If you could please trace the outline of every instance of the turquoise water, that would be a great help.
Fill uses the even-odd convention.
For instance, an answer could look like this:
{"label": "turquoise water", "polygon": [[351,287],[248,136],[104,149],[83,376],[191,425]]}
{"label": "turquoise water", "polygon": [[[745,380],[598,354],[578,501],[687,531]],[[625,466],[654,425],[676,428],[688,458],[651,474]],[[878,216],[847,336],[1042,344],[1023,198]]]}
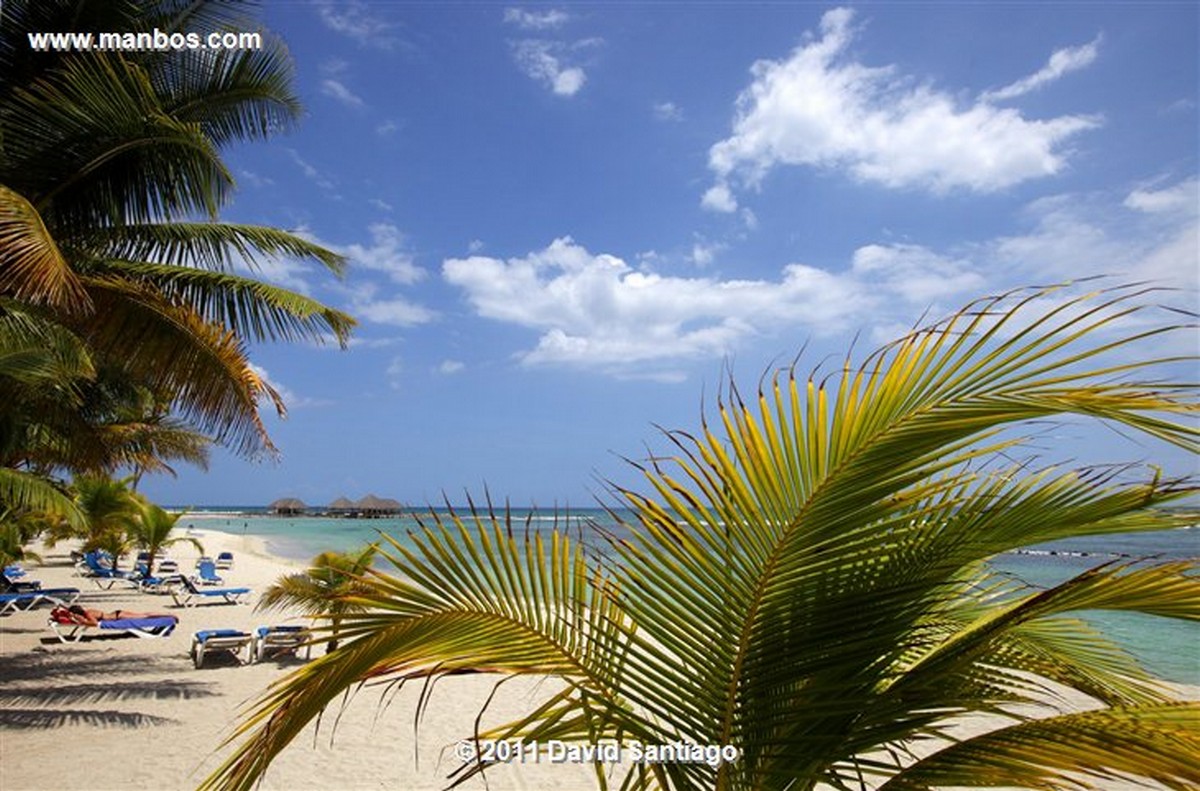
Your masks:
{"label": "turquoise water", "polygon": [[[222,508],[193,521],[181,520],[181,527],[193,523],[197,530],[214,529],[239,535],[244,533],[265,539],[272,554],[305,562],[324,550],[350,550],[377,540],[381,531],[400,539],[418,524],[413,518],[360,519],[267,516],[261,509]],[[1003,555],[995,565],[1035,586],[1051,586],[1098,564],[1121,557],[1200,558],[1200,529],[1068,540],[1031,548],[1029,553]],[[1161,678],[1200,686],[1200,624],[1120,612],[1087,612],[1085,618],[1118,640]],[[584,529],[592,521],[612,530],[615,523],[607,513],[596,508],[561,514],[514,512],[513,530],[546,529],[554,526]]]}

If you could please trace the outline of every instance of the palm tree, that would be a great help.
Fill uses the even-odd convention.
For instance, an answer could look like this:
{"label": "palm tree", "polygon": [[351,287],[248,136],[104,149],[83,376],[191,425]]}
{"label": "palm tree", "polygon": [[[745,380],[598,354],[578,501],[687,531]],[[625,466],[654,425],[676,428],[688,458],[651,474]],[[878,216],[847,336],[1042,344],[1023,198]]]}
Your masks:
{"label": "palm tree", "polygon": [[[1161,477],[1123,483],[1114,472],[1007,464],[1034,423],[1064,415],[1087,416],[1197,452],[1200,430],[1171,418],[1196,413],[1195,386],[1139,381],[1139,374],[1163,362],[1140,353],[1137,343],[1159,343],[1178,327],[1145,328],[1132,294],[1112,292],[1066,300],[1020,292],[980,301],[825,377],[799,378],[794,367],[765,380],[755,399],[744,399],[732,385],[719,401],[717,427],[667,435],[676,453],[641,466],[651,493],[617,489],[629,513],[594,557],[562,531],[515,535],[505,516],[478,511],[429,524],[382,552],[397,572],[370,571],[371,590],[347,600],[368,610],[341,617],[344,647],[294,672],[266,692],[231,739],[246,738],[202,787],[249,790],[280,751],[333,700],[364,680],[435,678],[446,673],[545,674],[565,682],[521,719],[477,737],[735,746],[737,761],[624,764],[620,788],[724,789],[917,788],[984,785],[1050,788],[1138,774],[1179,790],[1200,785],[1199,703],[1180,701],[1113,643],[1072,616],[1082,609],[1112,609],[1200,620],[1200,582],[1192,562],[1110,561],[1043,591],[994,572],[988,560],[1016,548],[1060,538],[1173,528],[1197,522],[1195,510],[1167,508],[1196,493],[1194,482]],[[1004,712],[996,730],[955,743],[946,729],[959,715]],[[1055,710],[1054,683],[1094,697],[1097,709],[1083,713]],[[455,774],[460,781],[487,767],[476,761]]]}
{"label": "palm tree", "polygon": [[148,553],[146,569],[153,569],[155,561],[161,550],[182,542],[190,542],[203,556],[204,548],[201,542],[193,536],[183,536],[171,537],[170,534],[183,513],[170,513],[157,505],[146,501],[140,501],[137,516],[128,524],[128,535],[134,546]]}
{"label": "palm tree", "polygon": [[364,579],[378,551],[378,545],[372,544],[354,552],[323,552],[315,557],[305,572],[282,576],[264,591],[257,606],[260,610],[295,608],[306,614],[329,619],[329,633],[325,652],[330,653],[337,649],[341,622],[347,615],[364,612],[366,607],[355,601],[355,597],[369,593],[371,589]]}
{"label": "palm tree", "polygon": [[[218,152],[232,141],[262,139],[294,123],[301,109],[291,89],[291,68],[285,47],[265,31],[262,50],[91,53],[73,52],[31,53],[25,36],[30,30],[199,31],[257,27],[236,4],[171,0],[11,0],[0,7],[0,296],[41,311],[87,346],[95,369],[139,386],[198,430],[245,455],[274,451],[257,411],[264,398],[282,412],[283,402],[249,364],[246,342],[304,339],[345,343],[354,319],[315,301],[237,272],[242,265],[256,271],[264,259],[282,255],[310,261],[340,274],[345,261],[325,248],[278,229],[218,222],[217,214],[235,185]],[[75,386],[92,388],[90,377]]]}
{"label": "palm tree", "polygon": [[85,523],[82,530],[72,529],[69,525],[57,530],[53,529],[48,533],[47,542],[51,545],[63,538],[77,538],[82,540],[82,550],[87,551],[100,549],[110,553],[115,570],[120,559],[133,545],[130,534],[141,510],[141,502],[128,487],[130,478],[115,480],[107,477],[91,476],[79,476],[73,483],[77,507],[84,517]]}

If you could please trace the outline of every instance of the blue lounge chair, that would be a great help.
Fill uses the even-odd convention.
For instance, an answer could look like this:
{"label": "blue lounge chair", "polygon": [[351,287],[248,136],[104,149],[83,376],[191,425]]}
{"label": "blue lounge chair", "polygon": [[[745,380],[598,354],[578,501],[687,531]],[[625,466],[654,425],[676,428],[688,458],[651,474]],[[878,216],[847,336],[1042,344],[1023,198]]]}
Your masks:
{"label": "blue lounge chair", "polygon": [[134,588],[138,587],[138,575],[134,572],[126,572],[113,569],[110,565],[106,565],[99,554],[95,552],[89,552],[84,555],[83,562],[85,567],[83,572],[91,578],[98,588],[109,590],[115,585],[120,583]]}
{"label": "blue lounge chair", "polygon": [[81,593],[77,588],[53,588],[0,594],[0,614],[4,614],[10,611],[25,610],[30,610],[41,603],[46,602],[61,606],[67,606],[75,602]]}
{"label": "blue lounge chair", "polygon": [[160,575],[167,574],[174,574],[178,573],[178,564],[175,560],[168,558],[162,558],[158,563],[156,573]]}
{"label": "blue lounge chair", "polygon": [[202,602],[234,604],[240,603],[243,598],[248,596],[253,592],[249,587],[231,588],[199,589],[190,579],[185,576],[180,578],[182,589],[174,586],[171,590],[171,594],[177,606],[184,607],[194,607]]}
{"label": "blue lounge chair", "polygon": [[233,567],[234,559],[233,552],[225,551],[218,554],[215,563],[217,569],[232,569]]}
{"label": "blue lounge chair", "polygon": [[164,638],[171,635],[178,623],[176,616],[166,616],[147,618],[101,620],[98,626],[80,623],[68,612],[56,610],[51,613],[49,624],[61,643],[78,642],[93,630],[103,633],[114,634],[126,633],[141,638]]}
{"label": "blue lounge chair", "polygon": [[197,578],[200,583],[206,585],[220,585],[224,583],[224,579],[217,575],[214,561],[209,558],[203,558],[198,564]]}
{"label": "blue lounge chair", "polygon": [[18,564],[15,564],[4,567],[3,571],[3,575],[11,580],[15,580],[25,576],[27,572]]}
{"label": "blue lounge chair", "polygon": [[[195,668],[199,669],[205,661],[205,656],[219,652],[231,655],[241,664],[249,663],[253,636],[249,633],[231,629],[218,629],[194,632],[191,650],[191,655]],[[243,648],[247,648],[247,660],[242,660],[241,654]]]}
{"label": "blue lounge chair", "polygon": [[304,647],[306,660],[311,657],[311,647],[312,633],[308,627],[287,625],[289,626],[260,626],[255,630],[252,651],[253,661],[260,662],[268,657],[275,658],[286,656],[296,656],[299,649]]}
{"label": "blue lounge chair", "polygon": [[0,592],[7,593],[16,593],[32,591],[39,589],[42,584],[38,581],[15,581],[9,574],[6,568],[0,575]]}

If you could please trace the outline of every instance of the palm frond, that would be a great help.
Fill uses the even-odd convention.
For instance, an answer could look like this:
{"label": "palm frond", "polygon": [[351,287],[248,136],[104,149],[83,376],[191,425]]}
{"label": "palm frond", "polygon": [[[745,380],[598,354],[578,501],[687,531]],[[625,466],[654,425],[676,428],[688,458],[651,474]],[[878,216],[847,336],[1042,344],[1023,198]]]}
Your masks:
{"label": "palm frond", "polygon": [[86,311],[90,306],[86,293],[77,279],[35,207],[20,194],[0,183],[0,293],[32,304],[43,304],[69,311]]}
{"label": "palm frond", "polygon": [[149,286],[169,302],[186,305],[209,323],[223,325],[240,337],[253,341],[275,340],[292,341],[305,339],[321,343],[331,333],[344,348],[355,320],[348,315],[301,294],[246,277],[166,264],[128,261],[95,261],[89,268],[91,277],[107,277],[127,279]]}
{"label": "palm frond", "polygon": [[1200,786],[1200,767],[1195,760],[1200,753],[1200,704],[1192,702],[1142,706],[1128,709],[1114,708],[1070,714],[1013,725],[976,736],[936,752],[910,766],[879,787],[881,791],[912,791],[948,787],[984,787],[1013,786],[1050,791],[1097,788],[1096,781],[1119,781],[1131,787],[1141,785],[1140,778],[1180,791]]}

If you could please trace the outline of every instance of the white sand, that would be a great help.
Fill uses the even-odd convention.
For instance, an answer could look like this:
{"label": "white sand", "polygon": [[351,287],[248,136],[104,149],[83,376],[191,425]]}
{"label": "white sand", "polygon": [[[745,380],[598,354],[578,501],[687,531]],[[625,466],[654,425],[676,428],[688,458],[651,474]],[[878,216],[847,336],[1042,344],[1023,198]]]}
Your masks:
{"label": "white sand", "polygon": [[[44,587],[76,586],[84,593],[79,603],[91,608],[159,611],[179,615],[180,625],[169,639],[93,639],[77,644],[61,644],[47,624],[48,606],[0,617],[0,791],[67,789],[194,789],[230,752],[219,747],[243,707],[300,660],[271,661],[254,665],[215,663],[195,670],[188,655],[193,631],[228,627],[251,631],[259,625],[304,622],[283,612],[257,613],[252,605],[209,605],[177,609],[170,596],[153,595],[118,586],[110,591],[99,590],[90,579],[74,576],[67,545],[43,552],[45,565],[30,567],[29,578],[41,580]],[[444,679],[436,685],[425,717],[415,732],[413,718],[421,686],[411,683],[381,712],[378,692],[362,691],[343,712],[330,745],[332,710],[314,744],[312,727],[274,762],[263,783],[264,789],[438,789],[447,786],[447,775],[461,764],[452,747],[473,731],[475,717],[498,678],[469,676]],[[267,555],[260,539],[200,530],[207,555],[229,549],[236,557],[234,569],[220,572],[229,586],[249,586],[260,592],[279,576],[302,567]],[[574,790],[596,788],[591,769],[581,764],[542,764],[499,765],[462,788]],[[504,683],[483,725],[512,721],[550,693],[533,679]],[[183,543],[169,551],[185,573],[193,570],[197,551]]]}
{"label": "white sand", "polygon": [[[282,660],[242,666],[216,662],[195,670],[189,656],[193,631],[225,627],[251,631],[259,625],[304,622],[280,612],[257,612],[251,605],[207,605],[176,609],[172,598],[117,586],[109,592],[74,574],[67,544],[43,552],[44,566],[30,566],[28,578],[41,580],[43,587],[77,587],[82,591],[81,606],[106,610],[118,608],[179,615],[180,625],[169,639],[104,638],[61,644],[47,624],[49,605],[0,617],[0,789],[7,791],[62,789],[194,789],[230,751],[218,749],[241,709],[300,660]],[[410,683],[381,713],[378,692],[364,691],[348,706],[334,732],[329,715],[315,744],[311,733],[295,741],[269,769],[264,789],[438,789],[447,786],[446,776],[462,764],[452,750],[457,740],[472,733],[475,717],[497,677],[456,677],[439,681],[415,737],[413,715],[421,686]],[[228,586],[248,586],[260,592],[280,575],[302,567],[266,555],[260,540],[201,529],[199,537],[210,556],[227,549],[235,554],[234,569],[220,572]],[[594,788],[588,771],[577,765],[509,765],[487,771],[491,790]],[[514,719],[548,692],[533,682],[503,684],[484,725]],[[184,572],[193,571],[197,550],[181,543],[168,552]],[[483,789],[483,782],[470,782],[464,788]]]}

